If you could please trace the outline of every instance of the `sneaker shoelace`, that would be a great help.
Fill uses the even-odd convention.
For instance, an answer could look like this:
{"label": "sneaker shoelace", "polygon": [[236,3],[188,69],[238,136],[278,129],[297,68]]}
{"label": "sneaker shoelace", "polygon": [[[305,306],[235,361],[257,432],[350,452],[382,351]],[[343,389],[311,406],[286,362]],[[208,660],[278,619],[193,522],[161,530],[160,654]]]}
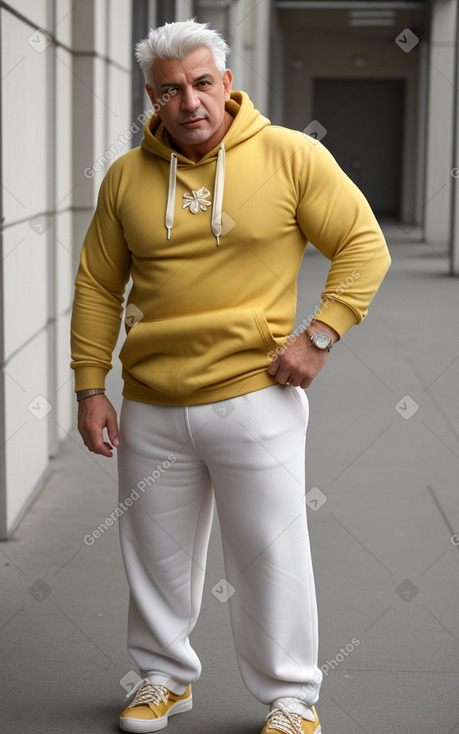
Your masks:
{"label": "sneaker shoelace", "polygon": [[303,734],[301,723],[301,718],[300,714],[291,712],[280,703],[279,703],[277,707],[270,712],[267,717],[268,727],[277,730],[286,734]]}
{"label": "sneaker shoelace", "polygon": [[155,705],[159,705],[162,701],[167,704],[168,696],[168,690],[165,686],[158,684],[154,684],[145,679],[137,692],[133,701],[129,704],[128,709],[140,705],[144,705],[151,702]]}

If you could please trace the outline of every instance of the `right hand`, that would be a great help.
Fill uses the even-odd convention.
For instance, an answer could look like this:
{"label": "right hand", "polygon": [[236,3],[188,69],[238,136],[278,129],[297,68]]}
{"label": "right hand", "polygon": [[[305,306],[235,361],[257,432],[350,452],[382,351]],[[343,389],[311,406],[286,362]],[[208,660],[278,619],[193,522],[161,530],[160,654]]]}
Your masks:
{"label": "right hand", "polygon": [[[98,394],[80,400],[78,404],[78,429],[87,448],[94,453],[108,457],[112,457],[113,453],[113,449],[119,446],[119,434],[117,416],[116,412],[112,404],[104,394]],[[103,440],[103,434],[104,428],[107,428],[109,442]]]}

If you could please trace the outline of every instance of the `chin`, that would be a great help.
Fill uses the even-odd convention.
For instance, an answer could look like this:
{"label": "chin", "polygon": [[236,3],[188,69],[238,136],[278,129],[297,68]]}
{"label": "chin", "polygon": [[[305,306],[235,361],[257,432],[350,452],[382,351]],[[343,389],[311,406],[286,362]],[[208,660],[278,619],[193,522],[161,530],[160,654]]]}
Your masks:
{"label": "chin", "polygon": [[188,135],[183,138],[182,142],[193,143],[202,143],[208,140],[213,134],[206,131],[200,131],[190,131]]}

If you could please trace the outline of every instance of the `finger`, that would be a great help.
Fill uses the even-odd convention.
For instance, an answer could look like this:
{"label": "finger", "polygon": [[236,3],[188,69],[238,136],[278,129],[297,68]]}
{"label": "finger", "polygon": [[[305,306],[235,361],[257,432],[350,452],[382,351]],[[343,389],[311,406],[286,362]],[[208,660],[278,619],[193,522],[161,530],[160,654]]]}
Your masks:
{"label": "finger", "polygon": [[113,454],[113,447],[110,443],[106,442],[103,443],[105,444],[103,444],[105,448],[103,455],[111,457]]}
{"label": "finger", "polygon": [[277,372],[275,376],[276,381],[280,384],[284,385],[288,383],[290,378],[290,374],[284,369],[280,368]]}
{"label": "finger", "polygon": [[109,441],[104,440],[103,431],[98,436],[96,441],[94,442],[94,446],[93,451],[98,454],[109,457],[111,457],[113,452],[113,447]]}
{"label": "finger", "polygon": [[96,444],[91,448],[89,450],[96,454],[101,455],[107,457],[112,457],[113,453],[113,447],[107,442],[101,442],[100,444]]}
{"label": "finger", "polygon": [[107,420],[107,427],[108,437],[111,443],[115,447],[119,447],[119,432],[117,420],[116,415],[113,417],[109,417]]}
{"label": "finger", "polygon": [[112,457],[112,446],[103,440],[103,430],[99,427],[82,430],[81,433],[84,443],[90,452],[108,457]]}

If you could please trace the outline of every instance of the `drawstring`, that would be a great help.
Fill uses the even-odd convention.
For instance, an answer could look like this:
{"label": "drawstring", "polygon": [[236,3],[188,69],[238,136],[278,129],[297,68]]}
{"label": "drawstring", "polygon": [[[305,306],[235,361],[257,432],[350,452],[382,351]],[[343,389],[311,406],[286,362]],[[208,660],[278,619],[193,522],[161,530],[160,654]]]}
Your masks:
{"label": "drawstring", "polygon": [[221,143],[217,158],[217,169],[215,173],[214,198],[214,202],[212,206],[212,231],[217,239],[217,247],[220,247],[220,236],[222,232],[222,214],[223,192],[225,185],[225,146]]}
{"label": "drawstring", "polygon": [[[216,245],[220,246],[220,237],[222,233],[222,208],[224,188],[225,172],[225,148],[223,143],[221,143],[217,158],[212,209],[212,222],[211,224],[212,232],[216,238]],[[165,219],[165,225],[167,232],[167,239],[170,240],[170,234],[174,224],[174,214],[176,187],[177,163],[177,156],[172,152],[170,160],[168,191]]]}
{"label": "drawstring", "polygon": [[168,194],[165,218],[165,224],[167,231],[167,239],[170,240],[170,233],[174,223],[174,209],[175,203],[176,181],[177,161],[177,157],[175,153],[171,153],[169,177]]}
{"label": "drawstring", "polygon": [[217,158],[216,173],[215,178],[212,214],[212,231],[216,238],[218,247],[220,244],[220,238],[222,226],[222,207],[224,186],[225,164],[225,149],[223,143],[221,143]]}

